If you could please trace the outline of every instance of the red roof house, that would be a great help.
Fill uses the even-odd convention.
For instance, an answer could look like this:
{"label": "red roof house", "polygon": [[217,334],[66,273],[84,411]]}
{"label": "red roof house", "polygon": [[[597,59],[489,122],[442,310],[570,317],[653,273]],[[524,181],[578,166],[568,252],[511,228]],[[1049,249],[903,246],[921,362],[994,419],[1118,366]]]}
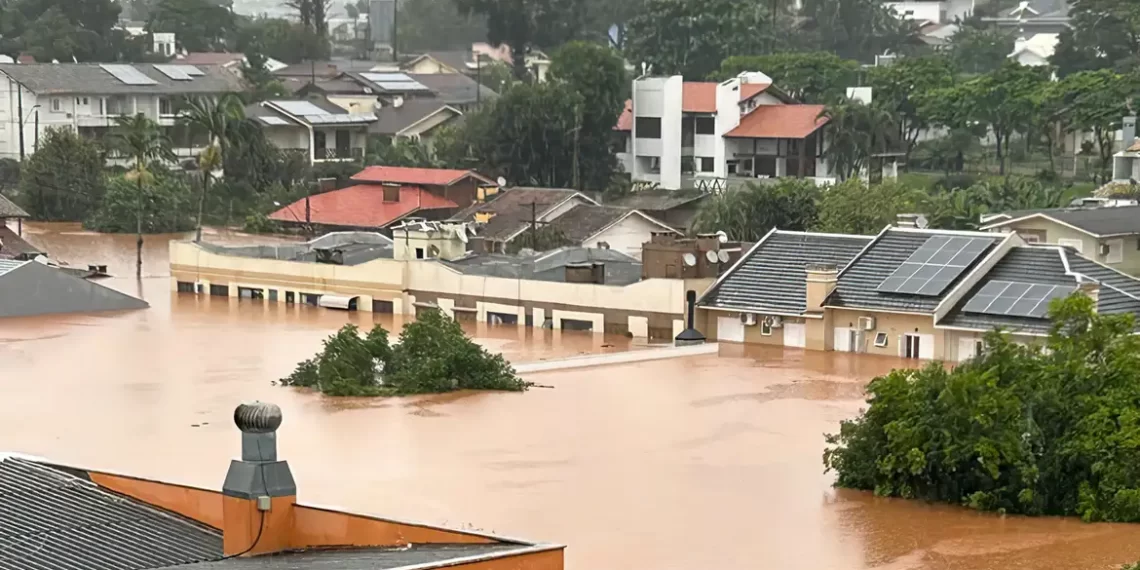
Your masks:
{"label": "red roof house", "polygon": [[440,219],[454,212],[459,207],[455,202],[416,186],[407,185],[359,184],[345,188],[311,196],[309,200],[309,213],[306,219],[306,199],[301,199],[272,213],[270,219],[289,224],[311,224],[334,228],[359,229],[376,229],[385,228],[411,215],[433,219]]}
{"label": "red roof house", "polygon": [[352,180],[373,184],[392,185],[407,185],[421,188],[464,207],[476,201],[479,186],[496,185],[493,181],[471,170],[441,169],[386,166],[370,166],[353,176]]}

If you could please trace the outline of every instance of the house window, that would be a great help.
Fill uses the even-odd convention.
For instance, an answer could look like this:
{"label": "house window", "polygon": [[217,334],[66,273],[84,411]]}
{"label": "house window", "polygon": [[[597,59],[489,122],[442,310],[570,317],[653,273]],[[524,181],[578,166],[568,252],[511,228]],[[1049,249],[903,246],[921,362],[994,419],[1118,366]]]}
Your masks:
{"label": "house window", "polygon": [[61,111],[62,106],[62,102],[60,98],[51,98],[51,109],[53,112],[57,112]]}
{"label": "house window", "polygon": [[295,293],[291,291],[286,291],[285,296],[285,300],[286,304],[294,304],[295,302]]}
{"label": "house window", "polygon": [[699,135],[711,135],[715,134],[715,118],[711,117],[697,117],[695,120],[695,133]]}
{"label": "house window", "polygon": [[229,285],[220,285],[210,284],[210,296],[229,296]]}
{"label": "house window", "polygon": [[1105,262],[1111,264],[1123,263],[1123,247],[1124,243],[1122,239],[1117,239],[1115,240],[1110,240],[1105,242],[1105,246],[1108,250],[1105,257]]}
{"label": "house window", "polygon": [[169,116],[173,115],[172,103],[169,98],[159,98],[159,116]]}
{"label": "house window", "polygon": [[376,313],[389,314],[394,313],[394,305],[393,301],[373,300],[373,312]]}
{"label": "house window", "polygon": [[661,119],[653,117],[637,117],[635,124],[636,138],[661,139]]}
{"label": "house window", "polygon": [[920,345],[921,337],[916,334],[906,334],[903,338],[905,344],[903,348],[902,357],[914,359],[920,358]]}
{"label": "house window", "polygon": [[1027,243],[1040,243],[1040,239],[1039,236],[1032,234],[1028,234],[1022,236]]}
{"label": "house window", "polygon": [[105,99],[104,102],[103,114],[109,116],[129,115],[131,113],[129,106],[130,100],[125,96],[113,96]]}
{"label": "house window", "polygon": [[884,347],[888,346],[888,337],[887,333],[883,332],[877,332],[874,341],[874,347]]}
{"label": "house window", "polygon": [[424,248],[415,248],[415,253],[416,259],[424,259],[425,257],[425,252]]}
{"label": "house window", "polygon": [[762,336],[772,336],[772,320],[766,317],[761,320],[760,325],[760,332]]}
{"label": "house window", "polygon": [[185,282],[177,281],[177,293],[195,293],[195,288],[194,283],[189,282]]}
{"label": "house window", "polygon": [[977,339],[974,343],[974,355],[976,356],[980,355],[984,352],[985,346],[983,339]]}
{"label": "house window", "polygon": [[1058,239],[1058,245],[1063,246],[1070,247],[1074,249],[1079,253],[1083,253],[1083,240],[1077,239],[1063,239]]}
{"label": "house window", "polygon": [[714,158],[710,157],[698,157],[698,164],[700,172],[712,172],[714,169]]}
{"label": "house window", "polygon": [[326,133],[322,131],[314,131],[313,136],[314,144],[314,148],[318,151],[322,152],[327,148]]}

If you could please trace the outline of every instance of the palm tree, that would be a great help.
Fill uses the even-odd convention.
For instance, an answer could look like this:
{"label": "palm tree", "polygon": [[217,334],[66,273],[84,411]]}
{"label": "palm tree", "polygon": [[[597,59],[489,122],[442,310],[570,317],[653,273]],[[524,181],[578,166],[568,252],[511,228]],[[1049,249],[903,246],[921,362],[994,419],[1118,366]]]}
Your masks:
{"label": "palm tree", "polygon": [[[222,94],[219,98],[200,97],[187,99],[180,114],[180,121],[191,128],[196,128],[207,133],[212,143],[198,156],[198,162],[203,178],[197,218],[196,241],[201,241],[203,210],[212,172],[220,166],[225,176],[225,158],[235,127],[245,119],[241,101],[235,94]],[[205,156],[207,152],[212,152],[211,156]]]}
{"label": "palm tree", "polygon": [[819,115],[828,119],[829,142],[825,154],[831,162],[840,179],[844,180],[853,176],[857,176],[868,163],[873,154],[888,151],[893,143],[892,136],[897,133],[895,117],[888,111],[872,105],[866,105],[859,101],[850,100],[829,106]]}
{"label": "palm tree", "polygon": [[174,160],[170,141],[157,124],[140,112],[133,116],[124,115],[115,118],[117,127],[112,135],[114,142],[118,148],[132,158],[134,167],[127,177],[133,177],[137,184],[136,209],[136,276],[141,279],[143,238],[142,232],[143,190],[144,179],[153,178],[147,167],[156,160]]}

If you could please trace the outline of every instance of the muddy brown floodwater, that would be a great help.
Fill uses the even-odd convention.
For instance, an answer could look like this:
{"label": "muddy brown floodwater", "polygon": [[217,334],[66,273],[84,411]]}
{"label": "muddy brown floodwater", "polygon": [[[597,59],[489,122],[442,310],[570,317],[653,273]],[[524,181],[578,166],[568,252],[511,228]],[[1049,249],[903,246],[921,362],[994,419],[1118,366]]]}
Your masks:
{"label": "muddy brown floodwater", "polygon": [[[229,459],[240,451],[231,416],[235,403],[256,397],[282,406],[281,455],[291,463],[303,501],[568,544],[567,559],[571,570],[826,569],[1066,570],[1112,568],[1140,558],[1140,525],[1084,524],[1073,519],[1002,517],[953,507],[875,498],[866,493],[833,490],[821,467],[823,436],[860,409],[864,382],[904,361],[795,350],[723,347],[720,355],[533,375],[533,379],[554,387],[521,394],[465,394],[370,401],[333,399],[270,385],[318,348],[319,340],[349,319],[367,324],[371,315],[173,295],[166,277],[166,236],[148,236],[142,286],[133,277],[133,237],[86,234],[74,226],[32,224],[29,238],[65,261],[106,263],[117,276],[106,284],[147,297],[151,310],[115,316],[64,316],[0,320],[0,447],[83,465],[213,487],[220,487]],[[628,341],[585,334],[520,333],[514,328],[472,329],[480,341],[517,361],[630,348]],[[249,237],[213,233],[210,240],[239,242]]]}

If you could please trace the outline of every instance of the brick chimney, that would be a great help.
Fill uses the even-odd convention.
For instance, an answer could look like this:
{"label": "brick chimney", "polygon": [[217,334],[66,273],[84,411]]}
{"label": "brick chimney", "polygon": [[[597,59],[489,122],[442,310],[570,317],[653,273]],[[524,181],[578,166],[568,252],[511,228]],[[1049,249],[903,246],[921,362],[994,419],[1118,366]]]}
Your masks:
{"label": "brick chimney", "polygon": [[823,311],[822,306],[827,297],[836,288],[838,271],[836,264],[806,264],[806,310],[810,313]]}
{"label": "brick chimney", "polygon": [[1093,309],[1096,313],[1099,303],[1099,292],[1100,286],[1098,282],[1089,280],[1078,283],[1077,291],[1082,294],[1088,296],[1093,302]]}
{"label": "brick chimney", "polygon": [[234,422],[241,431],[242,443],[241,459],[232,460],[223,485],[223,551],[226,556],[263,554],[289,549],[294,522],[294,505],[296,501],[296,488],[288,463],[277,459],[276,431],[282,420],[281,408],[271,403],[255,402],[239,405],[234,412]]}

